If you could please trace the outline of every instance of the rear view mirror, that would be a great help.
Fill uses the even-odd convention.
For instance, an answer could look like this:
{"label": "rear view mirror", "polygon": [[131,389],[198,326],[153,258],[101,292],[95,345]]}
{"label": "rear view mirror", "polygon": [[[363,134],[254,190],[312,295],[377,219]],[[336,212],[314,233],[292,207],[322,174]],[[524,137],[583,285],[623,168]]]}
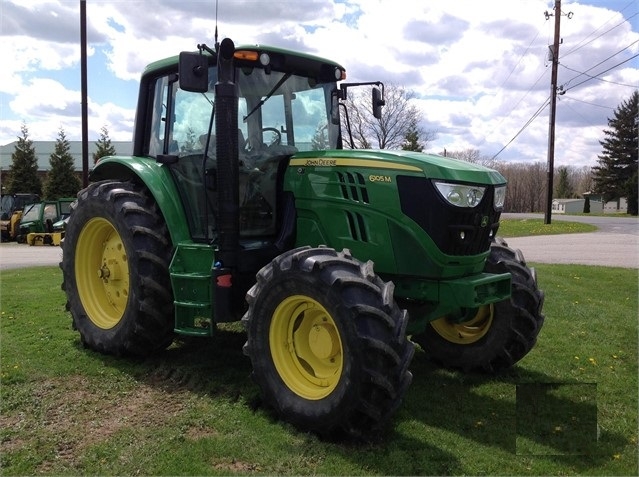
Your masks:
{"label": "rear view mirror", "polygon": [[208,57],[199,53],[193,52],[181,52],[179,56],[179,84],[181,89],[190,92],[199,92],[203,93],[208,91]]}
{"label": "rear view mirror", "polygon": [[382,108],[385,104],[385,102],[380,91],[376,86],[372,90],[372,104],[373,116],[377,119],[381,119],[382,112]]}

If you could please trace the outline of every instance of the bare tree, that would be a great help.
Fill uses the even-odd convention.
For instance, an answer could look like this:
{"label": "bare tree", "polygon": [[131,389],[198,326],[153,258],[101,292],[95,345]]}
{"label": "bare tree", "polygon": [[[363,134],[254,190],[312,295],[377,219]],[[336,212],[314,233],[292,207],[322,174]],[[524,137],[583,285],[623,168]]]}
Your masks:
{"label": "bare tree", "polygon": [[583,166],[579,168],[575,167],[570,167],[568,168],[571,179],[574,186],[575,193],[577,197],[582,197],[584,193],[588,192],[592,192],[594,186],[593,179],[592,168],[588,166]]}
{"label": "bare tree", "polygon": [[505,209],[508,212],[539,212],[543,210],[545,203],[546,177],[545,166],[543,163],[523,164],[525,163],[498,163],[495,168],[505,177],[508,182]]}
{"label": "bare tree", "polygon": [[451,157],[473,163],[479,163],[480,153],[478,149],[469,148],[462,150],[453,150],[451,151],[445,150],[443,154],[447,157]]}
{"label": "bare tree", "polygon": [[471,148],[466,149],[449,151],[444,151],[439,154],[449,157],[457,158],[458,159],[492,168],[495,168],[497,161],[490,156],[486,155],[482,155],[480,149]]}
{"label": "bare tree", "polygon": [[[480,150],[472,148],[462,150],[442,151],[442,155],[462,160],[494,169],[501,173],[507,181],[505,212],[542,212],[545,206],[546,174],[545,165],[541,163],[534,163],[530,164],[513,162],[506,163],[496,160],[490,156],[482,155]],[[570,180],[575,181],[571,176]]]}
{"label": "bare tree", "polygon": [[[419,137],[420,146],[425,147],[427,143],[435,138],[435,131],[424,131],[418,126],[422,118],[422,113],[412,101],[416,97],[414,93],[394,84],[387,84],[384,91],[385,106],[382,110],[382,119],[376,119],[373,115],[371,109],[370,90],[365,88],[351,89],[346,103],[353,140],[353,144],[346,144],[352,148],[367,148],[376,147],[380,149],[401,149],[405,142],[407,135],[413,132]],[[343,124],[349,124],[343,117]]]}

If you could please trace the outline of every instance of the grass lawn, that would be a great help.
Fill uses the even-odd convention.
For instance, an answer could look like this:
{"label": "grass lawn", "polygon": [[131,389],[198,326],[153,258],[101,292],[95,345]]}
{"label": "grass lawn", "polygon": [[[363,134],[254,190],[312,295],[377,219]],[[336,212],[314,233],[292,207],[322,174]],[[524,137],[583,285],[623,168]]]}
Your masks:
{"label": "grass lawn", "polygon": [[465,375],[432,367],[418,349],[412,367],[414,383],[382,442],[365,444],[325,442],[273,419],[260,404],[257,388],[249,379],[250,363],[241,350],[245,337],[238,325],[228,326],[213,339],[176,342],[169,350],[152,358],[137,360],[104,356],[84,349],[65,309],[60,272],[55,266],[1,272],[0,359],[0,466],[2,475],[225,475],[234,474],[337,475],[637,475],[637,270],[569,265],[536,265],[541,288],[545,289],[545,323],[535,349],[508,373],[498,376]]}
{"label": "grass lawn", "polygon": [[551,224],[545,224],[543,219],[501,219],[498,235],[505,237],[513,237],[543,235],[549,235],[593,232],[597,230],[596,226],[584,223],[559,220],[551,221]]}

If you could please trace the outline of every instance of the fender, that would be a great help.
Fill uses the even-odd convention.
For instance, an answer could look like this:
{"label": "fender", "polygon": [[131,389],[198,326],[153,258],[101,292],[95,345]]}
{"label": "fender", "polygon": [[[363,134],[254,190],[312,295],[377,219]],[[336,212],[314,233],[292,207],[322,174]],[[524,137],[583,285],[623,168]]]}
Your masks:
{"label": "fender", "polygon": [[134,156],[112,156],[102,158],[90,172],[90,181],[97,181],[109,179],[120,180],[131,180],[143,183],[155,200],[165,220],[174,245],[186,241],[191,241],[189,230],[182,204],[172,176],[167,166],[159,163],[152,159]]}

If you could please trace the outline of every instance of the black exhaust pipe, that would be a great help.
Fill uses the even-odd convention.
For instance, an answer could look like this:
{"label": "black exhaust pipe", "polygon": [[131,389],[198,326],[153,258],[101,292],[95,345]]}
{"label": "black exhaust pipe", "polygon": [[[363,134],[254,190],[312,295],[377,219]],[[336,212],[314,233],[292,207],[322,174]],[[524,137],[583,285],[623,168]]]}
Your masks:
{"label": "black exhaust pipe", "polygon": [[221,43],[218,53],[218,80],[215,86],[216,106],[216,140],[218,205],[219,209],[218,222],[218,245],[217,262],[214,269],[215,287],[215,311],[216,321],[223,321],[231,315],[233,275],[237,268],[239,244],[239,156],[238,133],[238,91],[234,81],[234,67],[233,56],[235,51],[234,42],[226,37]]}

